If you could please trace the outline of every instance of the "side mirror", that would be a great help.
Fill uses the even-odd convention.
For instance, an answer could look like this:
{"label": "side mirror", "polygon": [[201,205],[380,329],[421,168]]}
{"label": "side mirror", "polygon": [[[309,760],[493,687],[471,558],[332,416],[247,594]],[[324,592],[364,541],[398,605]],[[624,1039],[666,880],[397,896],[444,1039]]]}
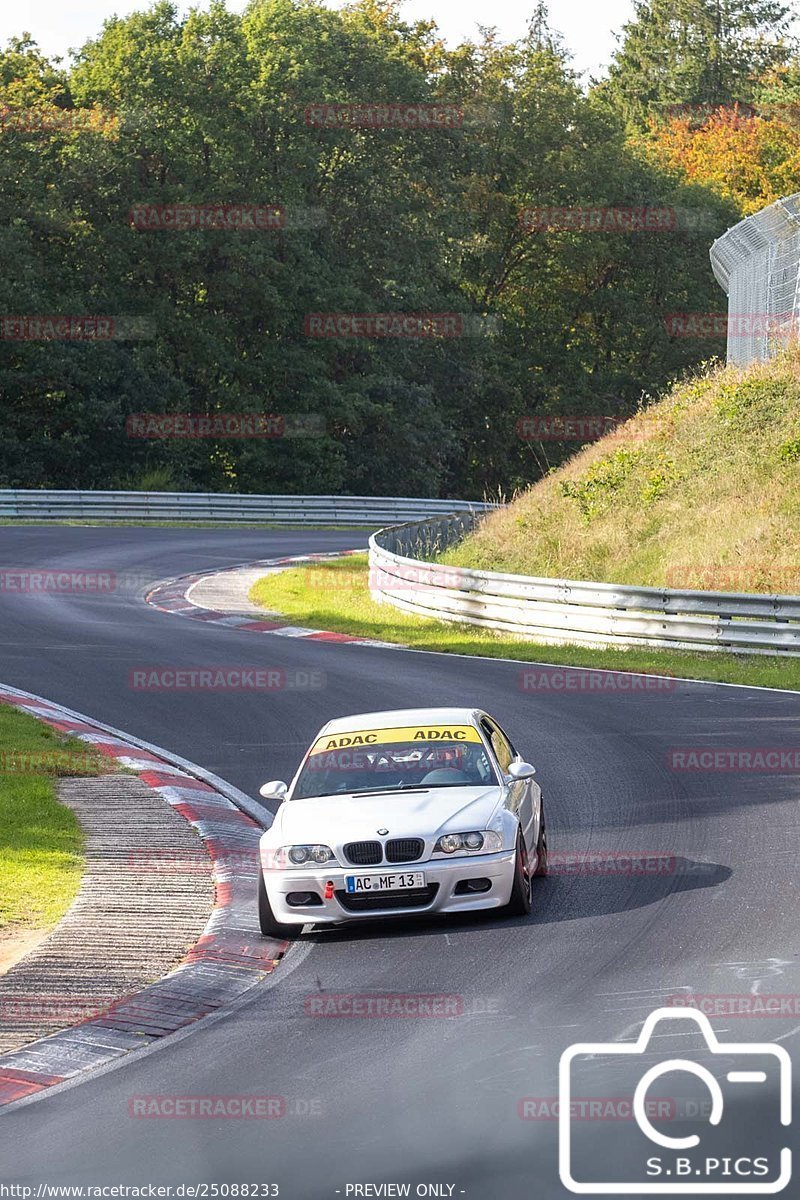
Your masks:
{"label": "side mirror", "polygon": [[536,774],[534,766],[521,760],[516,760],[509,765],[507,774],[514,781],[530,779]]}
{"label": "side mirror", "polygon": [[269,800],[285,800],[288,790],[288,786],[285,782],[278,780],[274,780],[266,783],[259,789],[259,793],[262,798]]}

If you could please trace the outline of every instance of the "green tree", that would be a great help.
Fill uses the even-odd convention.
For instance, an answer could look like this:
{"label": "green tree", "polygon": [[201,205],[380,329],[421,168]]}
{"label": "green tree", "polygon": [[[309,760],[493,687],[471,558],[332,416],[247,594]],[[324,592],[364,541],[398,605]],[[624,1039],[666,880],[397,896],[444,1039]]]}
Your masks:
{"label": "green tree", "polygon": [[632,125],[645,128],[649,116],[663,112],[664,106],[679,104],[715,107],[750,101],[763,74],[787,61],[792,46],[788,37],[792,9],[780,0],[634,0],[634,19],[625,25],[607,79],[598,89]]}
{"label": "green tree", "polygon": [[[394,2],[363,0],[337,12],[313,0],[255,0],[241,16],[216,3],[182,17],[169,2],[107,22],[65,74],[23,38],[0,57],[0,112],[53,109],[72,118],[35,129],[0,119],[0,313],[113,314],[148,318],[152,339],[101,343],[0,341],[0,482],[16,486],[141,486],[148,480],[201,490],[403,492],[474,496],[527,483],[574,447],[529,445],[516,435],[518,418],[533,413],[626,414],[650,391],[714,348],[667,337],[663,313],[721,304],[707,259],[707,244],[729,223],[731,207],[646,158],[626,141],[622,120],[595,96],[586,97],[540,4],[526,39],[505,45],[492,33],[448,51],[431,22],[404,22]],[[139,412],[276,413],[323,422],[323,435],[258,441],[141,441],[126,436],[126,418]],[[528,207],[673,205],[702,210],[710,225],[663,235],[528,230],[519,217]],[[420,339],[311,338],[303,322],[313,312],[440,312],[498,321],[493,336]],[[131,207],[217,202],[285,206],[287,225],[269,232],[209,228],[170,233],[131,227]],[[307,121],[308,106],[391,103],[446,105],[464,113],[464,121],[433,129],[374,128]]]}

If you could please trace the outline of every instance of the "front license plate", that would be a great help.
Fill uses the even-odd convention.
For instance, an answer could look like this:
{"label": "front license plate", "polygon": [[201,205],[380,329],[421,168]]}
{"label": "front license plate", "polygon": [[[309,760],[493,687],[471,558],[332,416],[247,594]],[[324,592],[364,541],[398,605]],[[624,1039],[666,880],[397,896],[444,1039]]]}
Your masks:
{"label": "front license plate", "polygon": [[405,873],[358,875],[346,876],[346,889],[348,893],[366,893],[374,891],[389,891],[422,888],[426,887],[424,872],[407,872]]}

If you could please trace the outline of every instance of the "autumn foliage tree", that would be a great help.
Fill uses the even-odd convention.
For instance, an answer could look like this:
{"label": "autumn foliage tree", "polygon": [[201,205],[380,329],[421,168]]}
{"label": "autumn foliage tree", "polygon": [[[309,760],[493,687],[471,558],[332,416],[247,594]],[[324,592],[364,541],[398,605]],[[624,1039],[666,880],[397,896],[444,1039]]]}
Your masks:
{"label": "autumn foliage tree", "polygon": [[652,162],[674,170],[691,182],[705,185],[724,197],[733,201],[743,216],[754,212],[780,198],[800,190],[800,126],[787,109],[787,116],[763,116],[736,107],[715,109],[700,125],[689,114],[651,125],[651,136],[646,143],[647,154]]}

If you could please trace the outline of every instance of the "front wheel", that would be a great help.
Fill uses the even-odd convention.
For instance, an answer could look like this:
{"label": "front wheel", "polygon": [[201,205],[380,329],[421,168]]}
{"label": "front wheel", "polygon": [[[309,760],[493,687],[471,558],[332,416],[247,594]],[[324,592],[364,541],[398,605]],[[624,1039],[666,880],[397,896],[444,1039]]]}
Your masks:
{"label": "front wheel", "polygon": [[300,936],[303,926],[299,924],[282,923],[276,920],[270,905],[262,873],[259,869],[258,878],[258,913],[260,930],[263,935],[283,940],[295,940]]}
{"label": "front wheel", "polygon": [[532,904],[531,893],[531,879],[528,873],[527,858],[521,833],[517,836],[514,876],[510,899],[505,909],[506,913],[511,916],[525,916],[530,913]]}
{"label": "front wheel", "polygon": [[540,826],[536,849],[537,857],[537,866],[534,873],[536,877],[542,877],[548,875],[548,858],[547,839],[544,807],[542,801]]}

